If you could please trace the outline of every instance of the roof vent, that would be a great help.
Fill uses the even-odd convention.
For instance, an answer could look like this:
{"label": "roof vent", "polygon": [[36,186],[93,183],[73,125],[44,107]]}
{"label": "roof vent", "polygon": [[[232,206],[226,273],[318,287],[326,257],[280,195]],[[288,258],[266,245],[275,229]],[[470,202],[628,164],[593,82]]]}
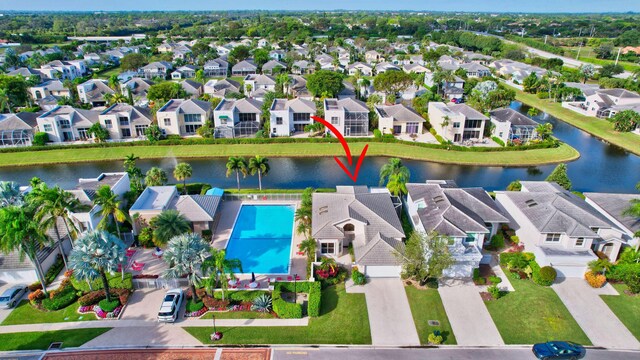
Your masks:
{"label": "roof vent", "polygon": [[530,200],[525,201],[525,204],[529,207],[533,207],[538,205],[536,201],[532,199],[528,199]]}
{"label": "roof vent", "polygon": [[323,206],[319,208],[319,213],[320,215],[324,214],[328,212],[328,206]]}

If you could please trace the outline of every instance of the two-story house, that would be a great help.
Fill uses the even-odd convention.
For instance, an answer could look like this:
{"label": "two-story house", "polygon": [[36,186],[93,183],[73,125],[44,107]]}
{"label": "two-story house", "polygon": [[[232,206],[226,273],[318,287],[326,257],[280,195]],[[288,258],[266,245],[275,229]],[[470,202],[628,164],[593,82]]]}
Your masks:
{"label": "two-story house", "polygon": [[196,66],[192,65],[185,65],[178,68],[174,71],[171,74],[171,78],[175,80],[191,78],[194,78],[197,70],[198,70]]}
{"label": "two-story house", "polygon": [[228,62],[220,58],[216,58],[208,61],[204,64],[203,69],[205,77],[226,77],[228,72],[228,68],[229,66]]}
{"label": "two-story house", "polygon": [[185,100],[183,99],[171,99],[163,107],[159,109],[156,115],[159,127],[168,135],[178,135],[183,136],[196,135],[198,129],[211,119],[212,115],[211,102],[192,99]]}
{"label": "two-story house", "polygon": [[350,98],[345,98],[340,100],[336,99],[324,99],[324,109],[325,119],[331,123],[343,136],[367,136],[369,133],[369,109],[364,102]]}
{"label": "two-story house", "polygon": [[493,125],[492,133],[506,144],[510,142],[516,141],[521,143],[525,143],[537,138],[537,127],[539,124],[535,121],[524,115],[510,108],[501,108],[490,111],[490,120]]}
{"label": "two-story house", "polygon": [[261,127],[260,126],[263,102],[249,98],[239,99],[223,99],[214,111],[215,132],[214,136],[218,138],[251,137],[255,135]]}
{"label": "two-story house", "polygon": [[67,97],[71,96],[70,90],[65,87],[61,80],[47,80],[37,85],[30,87],[29,91],[32,98],[37,101],[45,98],[51,96],[58,98]]}
{"label": "two-story house", "polygon": [[365,52],[365,61],[369,63],[377,63],[385,61],[385,59],[384,55],[375,50],[370,50]]}
{"label": "two-story house", "polygon": [[269,75],[255,74],[250,74],[245,77],[244,82],[244,93],[250,97],[255,98],[262,101],[262,100],[267,92],[274,92],[276,87],[276,82],[275,78]]}
{"label": "two-story house", "polygon": [[111,95],[115,94],[115,91],[109,87],[107,80],[97,79],[91,79],[77,86],[78,97],[81,102],[87,104],[91,104],[93,107],[104,106],[107,104],[107,100],[105,98],[106,94]]}
{"label": "two-story house", "polygon": [[263,74],[270,75],[286,72],[287,66],[286,64],[276,60],[271,60],[263,64],[261,69]]}
{"label": "two-story house", "polygon": [[248,59],[241,61],[236,64],[232,67],[232,76],[246,76],[252,74],[257,74],[258,67],[257,66],[253,61],[252,59]]}
{"label": "two-story house", "polygon": [[126,81],[121,84],[121,92],[127,96],[130,92],[134,100],[134,104],[138,106],[145,106],[148,104],[147,95],[149,89],[151,85],[155,85],[153,81],[147,79],[139,78],[134,77]]}
{"label": "two-story house", "polygon": [[460,65],[460,68],[465,69],[467,77],[474,78],[480,78],[488,76],[491,76],[491,70],[487,67],[483,65],[473,62],[468,63],[464,63]]}
{"label": "two-story house", "polygon": [[152,79],[157,78],[166,79],[168,71],[173,70],[173,65],[167,62],[163,61],[153,62],[141,68],[140,71],[144,78],[148,79]]}
{"label": "two-story house", "polygon": [[224,98],[232,94],[239,94],[240,92],[241,84],[238,82],[227,78],[221,80],[215,79],[209,80],[204,86],[204,93],[213,96],[213,97]]}
{"label": "two-story house", "polygon": [[289,136],[296,132],[304,132],[304,127],[313,123],[311,116],[316,114],[316,106],[314,101],[297,98],[292,100],[284,99],[275,99],[272,104],[270,110],[270,114],[271,136],[279,137],[282,136]]}
{"label": "two-story house", "polygon": [[384,134],[421,134],[426,120],[413,109],[402,104],[397,104],[395,105],[381,105],[375,106],[374,110],[378,117],[378,129]]}
{"label": "two-story house", "polygon": [[359,72],[361,75],[366,76],[372,76],[373,74],[373,66],[370,65],[365,63],[360,62],[356,62],[347,66],[347,71],[350,76],[356,75]]}
{"label": "two-story house", "polygon": [[119,103],[111,106],[99,114],[99,121],[102,126],[109,131],[110,138],[116,140],[138,138],[144,138],[146,130],[153,121],[153,118],[148,108],[137,107],[124,103]]}
{"label": "two-story house", "polygon": [[56,143],[60,142],[84,140],[91,139],[87,133],[88,129],[94,124],[98,122],[98,118],[99,112],[90,110],[78,109],[66,105],[64,106],[57,106],[51,110],[44,113],[37,118],[38,127],[38,131],[47,133],[50,142]]}
{"label": "two-story house", "polygon": [[428,109],[429,119],[430,123],[437,133],[445,139],[456,143],[460,143],[469,140],[478,140],[484,138],[484,131],[489,118],[476,110],[465,104],[447,104],[440,102],[429,102]]}

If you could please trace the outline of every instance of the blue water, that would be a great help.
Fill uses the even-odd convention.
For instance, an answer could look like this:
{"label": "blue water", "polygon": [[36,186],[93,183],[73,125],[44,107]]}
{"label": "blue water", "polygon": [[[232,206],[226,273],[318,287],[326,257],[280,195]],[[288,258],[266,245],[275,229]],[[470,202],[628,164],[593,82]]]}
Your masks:
{"label": "blue water", "polygon": [[226,258],[236,258],[241,261],[243,273],[270,274],[287,274],[289,269],[294,217],[294,207],[289,205],[242,205],[226,249]]}

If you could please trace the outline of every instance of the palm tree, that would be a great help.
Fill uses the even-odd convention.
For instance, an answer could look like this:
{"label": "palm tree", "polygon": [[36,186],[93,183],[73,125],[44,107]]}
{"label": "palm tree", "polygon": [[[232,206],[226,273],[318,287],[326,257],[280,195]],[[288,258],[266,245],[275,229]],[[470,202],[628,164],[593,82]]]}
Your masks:
{"label": "palm tree", "polygon": [[167,183],[167,176],[165,171],[158,167],[153,167],[147,171],[145,175],[145,182],[146,186],[161,186]]}
{"label": "palm tree", "polygon": [[125,170],[128,172],[129,169],[136,166],[136,161],[140,159],[140,157],[139,157],[132,153],[133,154],[127,155],[125,156],[124,165]]}
{"label": "palm tree", "polygon": [[445,134],[447,133],[446,128],[449,126],[450,122],[450,117],[448,116],[444,116],[442,121],[441,124],[442,129]]}
{"label": "palm tree", "polygon": [[550,123],[546,123],[544,124],[540,124],[536,127],[536,131],[539,137],[543,140],[547,140],[552,134],[553,125]]}
{"label": "palm tree", "polygon": [[308,238],[304,240],[300,243],[299,251],[304,252],[307,257],[308,261],[315,261],[317,246],[316,240],[312,238]]}
{"label": "palm tree", "polygon": [[91,281],[99,277],[101,277],[107,301],[112,302],[109,283],[106,274],[108,272],[112,274],[116,272],[119,265],[126,261],[125,252],[126,245],[118,238],[107,232],[100,230],[86,233],[76,240],[76,246],[72,251],[70,255],[70,267],[74,270],[74,275],[79,279]]}
{"label": "palm tree", "polygon": [[204,240],[197,234],[188,233],[172,237],[169,241],[163,255],[163,258],[169,267],[163,275],[167,278],[179,278],[186,275],[194,298],[196,297],[195,284],[200,282],[201,278],[199,272],[205,259],[209,256],[210,244]]}
{"label": "palm tree", "polygon": [[129,215],[121,209],[122,201],[112,190],[108,185],[104,185],[97,190],[95,195],[94,204],[101,207],[100,212],[102,218],[97,227],[102,230],[106,230],[113,219],[115,224],[118,238],[121,238],[119,223],[126,221],[130,222]]}
{"label": "palm tree", "polygon": [[0,112],[4,112],[6,111],[10,113],[11,111],[12,113],[10,99],[8,95],[8,93],[6,89],[0,89]]}
{"label": "palm tree", "polygon": [[[634,217],[640,219],[640,199],[631,199],[629,202],[629,206],[623,211],[622,215],[625,216],[629,216]],[[640,192],[640,183],[639,181],[636,185],[636,189]]]}
{"label": "palm tree", "polygon": [[112,74],[114,75],[111,75],[108,82],[109,86],[110,87],[118,93],[120,93],[121,90],[119,84],[120,86],[120,79],[119,79],[117,74]]}
{"label": "palm tree", "polygon": [[389,178],[387,185],[387,189],[395,196],[401,196],[407,194],[406,181],[400,174],[392,174]]}
{"label": "palm tree", "polygon": [[0,208],[0,251],[5,254],[8,254],[15,251],[19,252],[21,260],[26,256],[35,265],[36,275],[42,285],[43,291],[47,295],[46,284],[41,266],[37,256],[38,251],[48,244],[49,240],[44,233],[39,223],[34,219],[35,215],[33,211],[25,207],[13,206]]}
{"label": "palm tree", "polygon": [[259,184],[259,189],[262,190],[262,184],[261,182],[262,176],[266,176],[270,170],[270,167],[268,163],[268,158],[260,156],[261,155],[257,155],[249,160],[248,169],[251,175],[258,174]]}
{"label": "palm tree", "polygon": [[153,229],[153,236],[157,244],[165,244],[173,237],[189,232],[191,228],[189,221],[181,214],[176,210],[167,210],[150,220],[150,224]]}
{"label": "palm tree", "polygon": [[23,198],[20,192],[19,186],[16,182],[8,181],[0,181],[0,207],[12,205],[22,205]]}
{"label": "palm tree", "polygon": [[183,183],[183,192],[186,196],[187,192],[186,183],[186,179],[190,178],[192,176],[193,170],[191,165],[187,163],[183,162],[178,164],[174,170],[173,175],[176,180],[184,182]]}
{"label": "palm tree", "polygon": [[210,278],[206,282],[207,291],[213,294],[213,290],[219,286],[222,290],[222,300],[225,300],[225,292],[228,287],[228,280],[235,278],[234,272],[237,268],[242,273],[242,265],[240,260],[235,258],[231,259],[226,258],[226,251],[212,248],[210,250],[210,256],[202,263],[202,272]]}
{"label": "palm tree", "polygon": [[380,172],[380,178],[379,185],[382,186],[386,182],[390,182],[392,175],[398,175],[400,180],[401,178],[405,183],[409,181],[410,175],[410,171],[407,167],[403,165],[401,159],[397,158],[390,158],[388,162],[381,167]]}
{"label": "palm tree", "polygon": [[247,174],[247,164],[245,159],[241,157],[230,157],[226,165],[227,170],[226,175],[228,178],[234,171],[236,175],[237,185],[238,190],[240,190],[240,180],[239,176],[241,172],[245,178]]}
{"label": "palm tree", "polygon": [[312,211],[310,207],[305,207],[301,206],[296,209],[295,213],[294,218],[298,223],[296,230],[297,232],[306,236],[310,236],[309,231],[310,233],[311,227]]}

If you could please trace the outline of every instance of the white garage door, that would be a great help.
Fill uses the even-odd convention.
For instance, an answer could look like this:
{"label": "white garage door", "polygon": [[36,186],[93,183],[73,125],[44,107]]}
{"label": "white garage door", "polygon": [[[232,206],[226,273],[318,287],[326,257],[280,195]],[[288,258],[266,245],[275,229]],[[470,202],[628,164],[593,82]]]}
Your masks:
{"label": "white garage door", "polygon": [[557,273],[557,277],[570,278],[582,278],[587,270],[586,266],[573,266],[569,265],[559,266],[553,266]]}
{"label": "white garage door", "polygon": [[387,278],[391,277],[396,278],[400,276],[401,266],[366,266],[365,271],[365,275],[369,277],[376,278],[382,278],[387,277]]}

